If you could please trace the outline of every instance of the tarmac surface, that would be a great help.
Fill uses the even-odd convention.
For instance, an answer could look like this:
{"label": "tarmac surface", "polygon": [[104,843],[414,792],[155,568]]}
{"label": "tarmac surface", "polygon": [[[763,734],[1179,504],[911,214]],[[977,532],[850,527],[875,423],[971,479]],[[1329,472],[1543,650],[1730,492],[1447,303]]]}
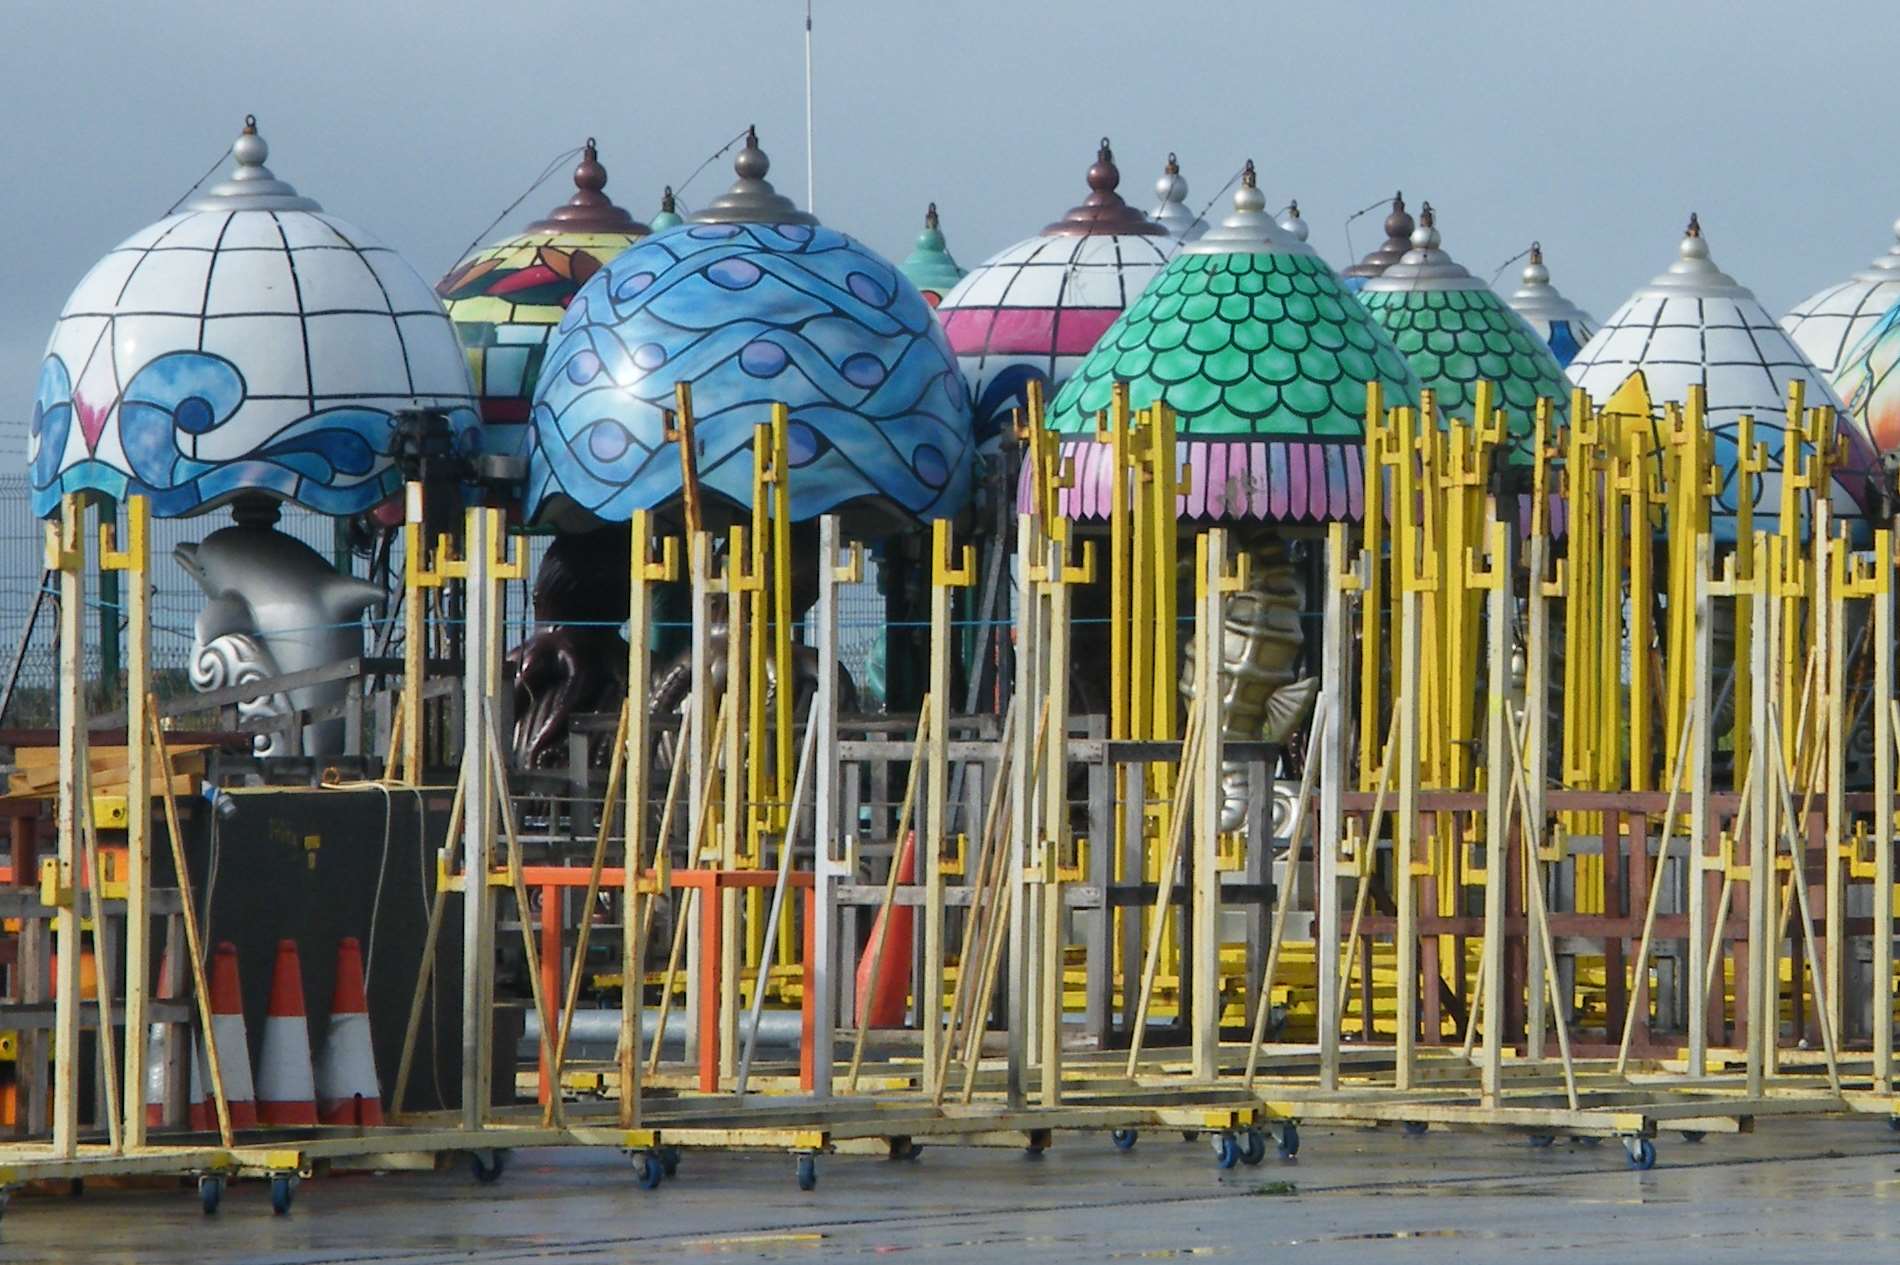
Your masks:
{"label": "tarmac surface", "polygon": [[1303,1128],[1299,1158],[1219,1171],[1208,1143],[1149,1133],[1124,1154],[1096,1135],[1062,1135],[1040,1160],[1012,1151],[929,1147],[916,1161],[820,1156],[816,1190],[801,1193],[787,1155],[686,1153],[677,1175],[653,1192],[639,1190],[619,1153],[554,1150],[515,1153],[498,1184],[478,1186],[467,1171],[331,1176],[301,1183],[288,1216],[273,1216],[266,1183],[234,1183],[215,1218],[202,1215],[194,1190],[89,1190],[81,1197],[16,1195],[0,1226],[0,1262],[315,1265],[361,1261],[408,1265],[485,1265],[490,1262],[825,1261],[898,1253],[917,1261],[1090,1262],[1187,1258],[1516,1262],[1554,1248],[1578,1262],[1900,1261],[1900,1136],[1878,1118],[1764,1123],[1753,1136],[1712,1136],[1697,1145],[1664,1133],[1653,1171],[1632,1171],[1617,1140],[1594,1146],[1563,1139],[1546,1148],[1494,1135]]}

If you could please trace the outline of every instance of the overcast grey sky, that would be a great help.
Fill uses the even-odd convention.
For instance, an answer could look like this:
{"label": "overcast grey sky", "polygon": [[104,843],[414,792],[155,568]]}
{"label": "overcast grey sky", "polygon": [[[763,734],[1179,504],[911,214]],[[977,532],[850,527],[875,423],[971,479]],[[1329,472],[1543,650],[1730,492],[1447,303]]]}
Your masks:
{"label": "overcast grey sky", "polygon": [[[1178,151],[1197,207],[1251,155],[1270,198],[1298,197],[1318,246],[1337,267],[1346,261],[1345,215],[1397,187],[1438,207],[1446,249],[1480,276],[1540,237],[1558,285],[1601,317],[1670,260],[1688,211],[1699,210],[1716,259],[1778,312],[1884,249],[1900,205],[1900,168],[1889,137],[1900,6],[1889,0],[1532,3],[1204,0],[816,0],[817,209],[824,220],[901,259],[933,199],[954,252],[966,266],[1032,232],[1078,199],[1097,137],[1112,136],[1128,194],[1146,207],[1166,151]],[[0,266],[0,420],[25,418],[44,341],[69,291],[99,254],[164,212],[255,112],[280,175],[397,248],[430,280],[559,152],[597,135],[616,198],[643,217],[731,134],[757,121],[781,188],[804,202],[802,0],[554,1],[333,0],[326,4],[11,0],[0,36],[0,200],[9,247]],[[512,229],[564,196],[565,177],[550,182],[501,227]],[[686,195],[701,203],[731,179],[722,159]],[[1377,213],[1353,225],[1360,254],[1376,240]]]}

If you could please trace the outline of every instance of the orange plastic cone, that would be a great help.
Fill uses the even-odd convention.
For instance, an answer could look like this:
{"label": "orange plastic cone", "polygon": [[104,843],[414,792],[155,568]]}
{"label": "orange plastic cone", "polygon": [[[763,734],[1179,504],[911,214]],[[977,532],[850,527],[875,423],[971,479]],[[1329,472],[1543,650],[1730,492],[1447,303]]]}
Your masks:
{"label": "orange plastic cone", "polygon": [[[214,949],[209,984],[211,993],[212,1031],[233,1128],[255,1128],[259,1122],[246,1027],[243,1012],[237,949],[231,942],[220,942]],[[191,1080],[190,1124],[194,1130],[207,1131],[217,1128],[216,1110],[209,1091],[209,1077],[202,1048],[194,1042],[194,1063]]]}
{"label": "orange plastic cone", "polygon": [[278,944],[260,1054],[257,1112],[259,1122],[270,1125],[313,1125],[317,1123],[313,1066],[296,942],[285,939]]}
{"label": "orange plastic cone", "polygon": [[[900,1027],[904,1023],[911,981],[911,959],[915,906],[898,904],[880,908],[856,970],[857,1016],[859,1024],[874,1028]],[[907,885],[914,881],[916,865],[916,834],[912,832],[906,835],[895,863],[899,868],[898,883]],[[876,961],[880,939],[890,938],[881,963]]]}
{"label": "orange plastic cone", "polygon": [[379,1126],[383,1123],[381,1094],[373,1053],[360,944],[354,937],[340,940],[328,1028],[317,1062],[317,1085],[319,1117],[323,1124]]}

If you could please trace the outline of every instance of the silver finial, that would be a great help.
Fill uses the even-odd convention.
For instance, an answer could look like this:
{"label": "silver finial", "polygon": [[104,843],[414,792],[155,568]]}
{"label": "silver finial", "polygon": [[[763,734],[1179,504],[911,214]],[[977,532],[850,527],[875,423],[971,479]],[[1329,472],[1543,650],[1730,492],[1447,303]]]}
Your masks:
{"label": "silver finial", "polygon": [[321,211],[321,206],[313,200],[302,196],[288,183],[276,177],[265,164],[270,152],[268,144],[258,132],[255,116],[247,114],[242,131],[231,147],[234,165],[228,177],[187,202],[184,209],[194,211],[287,210]]}

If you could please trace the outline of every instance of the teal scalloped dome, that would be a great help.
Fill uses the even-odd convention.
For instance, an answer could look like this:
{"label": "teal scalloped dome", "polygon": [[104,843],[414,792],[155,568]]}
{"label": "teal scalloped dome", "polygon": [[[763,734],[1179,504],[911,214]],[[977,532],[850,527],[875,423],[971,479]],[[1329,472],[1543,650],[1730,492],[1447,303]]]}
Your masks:
{"label": "teal scalloped dome", "polygon": [[1179,506],[1183,518],[1311,524],[1359,518],[1364,509],[1363,442],[1368,383],[1381,382],[1392,404],[1416,402],[1420,383],[1397,349],[1318,255],[1269,216],[1249,163],[1229,217],[1196,242],[1185,245],[1102,337],[1052,405],[1049,425],[1070,443],[1075,460],[1073,486],[1063,493],[1062,513],[1081,518],[1105,517],[1113,502],[1105,445],[1093,441],[1096,415],[1109,407],[1116,384],[1125,382],[1136,409],[1164,400],[1176,413],[1178,457],[1190,472]]}
{"label": "teal scalloped dome", "polygon": [[1242,184],[1234,215],[1199,241],[1185,246],[1102,338],[1053,403],[1050,426],[1062,433],[1093,431],[1095,414],[1108,406],[1115,383],[1127,382],[1137,409],[1163,398],[1176,412],[1182,437],[1362,439],[1366,383],[1380,380],[1399,399],[1415,399],[1419,383],[1404,359],[1312,248],[1292,237],[1264,213],[1264,200],[1253,184]]}
{"label": "teal scalloped dome", "polygon": [[1493,382],[1513,440],[1530,436],[1539,397],[1554,399],[1558,419],[1567,414],[1569,382],[1546,341],[1500,296],[1441,251],[1431,204],[1425,203],[1412,239],[1412,248],[1401,261],[1366,283],[1357,297],[1403,353],[1425,387],[1432,389],[1440,414],[1470,420],[1478,382]]}

